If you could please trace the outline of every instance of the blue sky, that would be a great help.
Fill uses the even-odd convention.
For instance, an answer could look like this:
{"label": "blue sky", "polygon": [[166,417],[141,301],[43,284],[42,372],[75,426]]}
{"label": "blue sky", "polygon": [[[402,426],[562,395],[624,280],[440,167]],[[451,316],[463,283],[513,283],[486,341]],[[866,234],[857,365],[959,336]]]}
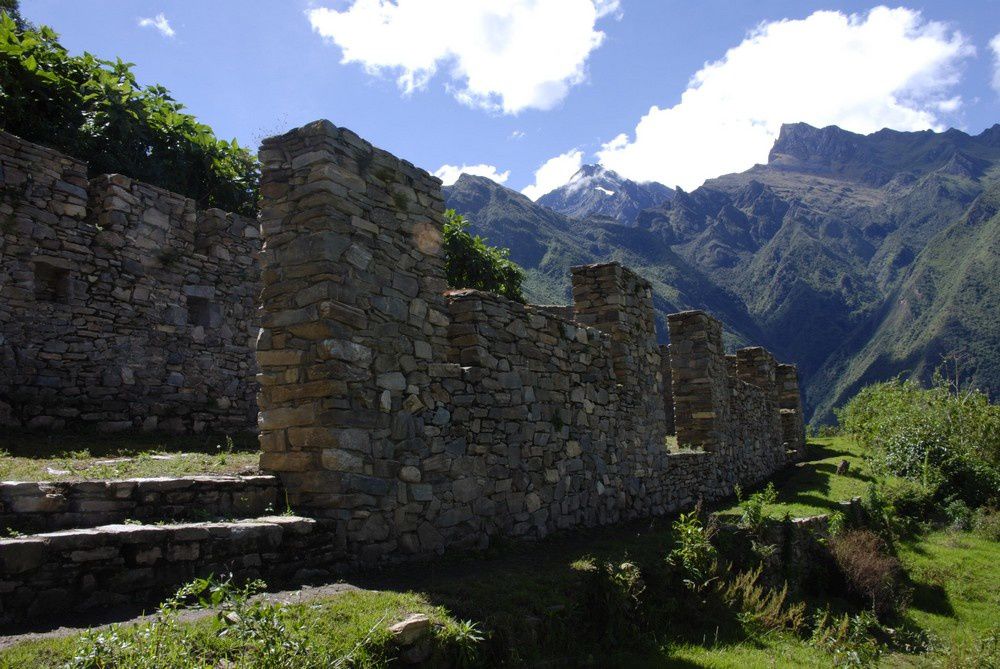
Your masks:
{"label": "blue sky", "polygon": [[220,135],[256,147],[261,138],[324,117],[450,181],[465,165],[536,197],[567,180],[581,162],[600,162],[636,180],[656,180],[690,189],[713,175],[743,169],[763,160],[781,122],[833,123],[863,133],[887,126],[905,130],[956,127],[976,134],[1000,120],[1000,0],[909,3],[889,8],[858,2],[825,3],[748,0],[394,0],[129,0],[22,0],[22,13],[33,22],[53,26],[69,50],[132,60],[142,83],[161,83]]}

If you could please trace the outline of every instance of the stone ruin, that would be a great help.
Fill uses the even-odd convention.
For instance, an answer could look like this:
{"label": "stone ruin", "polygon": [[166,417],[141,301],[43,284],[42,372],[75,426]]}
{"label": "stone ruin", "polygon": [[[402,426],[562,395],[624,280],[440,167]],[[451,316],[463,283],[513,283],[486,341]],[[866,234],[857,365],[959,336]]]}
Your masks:
{"label": "stone ruin", "polygon": [[[441,249],[442,196],[438,179],[327,122],[317,122],[264,142],[260,155],[263,167],[261,332],[257,342],[262,468],[278,473],[294,508],[336,522],[338,539],[347,553],[367,563],[391,555],[436,553],[448,546],[483,546],[494,536],[541,537],[555,530],[660,514],[731,493],[735,485],[751,486],[769,476],[802,447],[801,421],[783,420],[782,410],[800,412],[793,366],[780,366],[762,347],[740,350],[731,371],[723,350],[720,322],[699,311],[669,315],[669,366],[656,342],[650,283],[616,263],[574,267],[572,318],[566,308],[534,307],[475,290],[447,291]],[[680,451],[664,447],[669,425],[674,424]]]}
{"label": "stone ruin", "polygon": [[[497,537],[535,539],[560,530],[665,514],[759,483],[805,451],[796,367],[779,364],[759,346],[724,355],[720,322],[700,310],[668,315],[670,347],[657,345],[650,283],[615,262],[572,268],[573,305],[525,305],[487,292],[447,289],[441,245],[443,202],[438,179],[324,120],[263,142],[260,229],[251,221],[218,211],[200,212],[185,198],[115,175],[89,180],[80,162],[0,132],[0,278],[0,400],[6,422],[44,429],[82,421],[106,429],[232,430],[244,427],[258,408],[262,476],[49,483],[0,483],[0,520],[5,527],[36,534],[0,540],[0,623],[157,597],[196,574],[225,573],[294,583],[349,567],[424,558],[452,549],[484,547]],[[267,516],[287,505],[302,517]],[[158,525],[122,524],[126,519],[170,522]],[[207,513],[223,520],[196,522]]]}
{"label": "stone ruin", "polygon": [[253,340],[257,327],[259,228],[254,220],[213,209],[198,211],[193,200],[117,174],[88,179],[85,163],[0,131],[0,425],[52,430],[82,422],[106,431],[137,429],[183,432],[247,430],[256,417]]}

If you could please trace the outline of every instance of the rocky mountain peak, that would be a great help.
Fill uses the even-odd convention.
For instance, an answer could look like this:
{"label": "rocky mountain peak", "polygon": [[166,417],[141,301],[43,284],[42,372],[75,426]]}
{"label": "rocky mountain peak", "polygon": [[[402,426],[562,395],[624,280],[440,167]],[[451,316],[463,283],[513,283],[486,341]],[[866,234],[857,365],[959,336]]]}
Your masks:
{"label": "rocky mountain peak", "polygon": [[673,197],[673,190],[656,182],[639,183],[623,177],[614,171],[599,165],[588,164],[581,167],[566,184],[539,198],[537,203],[573,218],[583,219],[596,216],[608,217],[626,225],[634,225],[640,211],[657,206]]}

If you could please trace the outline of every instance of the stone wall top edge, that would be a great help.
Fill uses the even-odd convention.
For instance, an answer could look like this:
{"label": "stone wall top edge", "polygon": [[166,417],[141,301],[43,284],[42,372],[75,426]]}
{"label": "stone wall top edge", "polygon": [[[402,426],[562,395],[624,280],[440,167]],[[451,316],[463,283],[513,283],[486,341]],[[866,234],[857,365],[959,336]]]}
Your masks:
{"label": "stone wall top edge", "polygon": [[261,151],[275,149],[298,139],[325,138],[337,143],[352,147],[361,151],[374,153],[376,157],[383,157],[399,163],[403,170],[416,172],[418,176],[435,184],[440,188],[442,182],[440,178],[387,150],[374,145],[346,127],[340,127],[326,119],[321,119],[287,131],[282,134],[269,137],[262,140]]}
{"label": "stone wall top edge", "polygon": [[482,300],[489,301],[514,311],[519,311],[528,314],[537,315],[587,331],[593,332],[598,338],[610,340],[610,335],[595,327],[581,323],[575,320],[568,319],[546,310],[542,305],[526,304],[518,302],[504,296],[494,293],[477,289],[452,289],[444,292],[445,297],[451,301],[458,302],[469,300]]}
{"label": "stone wall top edge", "polygon": [[617,261],[612,261],[608,262],[604,262],[573,266],[569,269],[573,275],[609,269],[613,268],[615,272],[632,279],[645,288],[651,288],[652,284],[644,277],[637,273],[633,270]]}
{"label": "stone wall top edge", "polygon": [[[90,189],[103,187],[103,182],[113,182],[115,177],[121,177],[128,180],[130,184],[149,190],[158,195],[184,201],[190,201],[196,215],[216,210],[224,213],[227,217],[232,216],[250,222],[256,219],[244,215],[214,207],[198,208],[194,200],[187,196],[140,180],[123,174],[113,173],[92,176],[88,178],[88,195],[93,194]],[[87,162],[64,153],[56,149],[29,141],[0,129],[0,137],[17,145],[30,147],[57,160],[67,161],[76,165],[86,174],[89,166]]]}
{"label": "stone wall top edge", "polygon": [[0,129],[0,140],[27,147],[42,154],[47,154],[53,159],[69,162],[79,166],[82,171],[86,172],[88,165],[86,161],[70,156],[56,149],[24,139],[18,136]]}
{"label": "stone wall top edge", "polygon": [[131,484],[164,484],[183,483],[187,484],[208,483],[222,483],[241,482],[269,484],[277,485],[279,481],[277,476],[270,474],[227,475],[223,474],[205,474],[199,475],[172,477],[140,477],[113,479],[86,479],[62,481],[58,480],[8,480],[0,481],[0,493],[15,489],[24,489],[32,487],[49,488],[69,488],[81,486]]}

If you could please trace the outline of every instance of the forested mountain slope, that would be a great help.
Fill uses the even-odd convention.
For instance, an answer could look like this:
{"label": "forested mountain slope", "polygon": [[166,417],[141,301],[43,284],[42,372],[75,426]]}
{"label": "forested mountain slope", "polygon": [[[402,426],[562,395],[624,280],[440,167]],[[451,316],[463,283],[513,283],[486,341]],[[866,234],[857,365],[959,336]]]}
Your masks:
{"label": "forested mountain slope", "polygon": [[784,125],[766,164],[712,180],[690,193],[679,190],[660,205],[640,212],[632,224],[605,217],[569,218],[486,180],[465,177],[447,191],[449,205],[470,216],[476,232],[512,249],[512,257],[529,269],[528,295],[535,301],[566,301],[569,265],[616,258],[655,281],[659,316],[680,308],[706,308],[738,334],[731,343],[758,342],[799,365],[808,411],[823,421],[843,393],[859,383],[899,373],[927,378],[945,354],[961,353],[970,379],[996,396],[1000,383],[997,355],[997,238],[1000,219],[994,211],[1000,170],[1000,124],[974,137],[953,129],[943,133],[882,131],[864,137],[832,126],[821,130],[804,124]]}

